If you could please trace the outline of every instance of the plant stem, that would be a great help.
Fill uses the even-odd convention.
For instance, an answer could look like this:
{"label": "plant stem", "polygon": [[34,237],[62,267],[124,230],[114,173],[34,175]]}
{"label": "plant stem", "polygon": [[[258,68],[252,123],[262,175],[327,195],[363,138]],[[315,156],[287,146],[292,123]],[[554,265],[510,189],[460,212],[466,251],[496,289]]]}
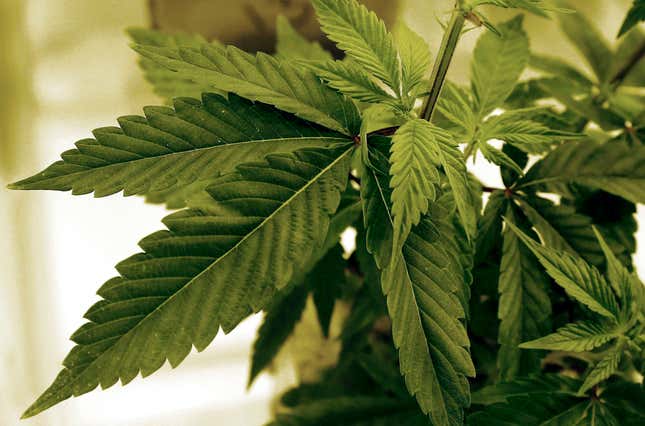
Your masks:
{"label": "plant stem", "polygon": [[440,49],[436,60],[434,64],[430,80],[429,96],[425,100],[421,112],[421,117],[426,120],[431,121],[447,72],[452,60],[457,44],[465,23],[465,17],[463,12],[456,4],[456,8],[453,12],[447,28],[443,36]]}

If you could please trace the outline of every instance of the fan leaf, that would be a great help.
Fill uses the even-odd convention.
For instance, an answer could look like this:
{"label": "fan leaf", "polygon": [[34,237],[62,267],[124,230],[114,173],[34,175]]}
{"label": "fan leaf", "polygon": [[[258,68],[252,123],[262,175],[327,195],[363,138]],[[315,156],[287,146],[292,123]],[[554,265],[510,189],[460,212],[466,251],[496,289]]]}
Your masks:
{"label": "fan leaf", "polygon": [[199,48],[165,48],[137,45],[133,48],[140,54],[175,72],[186,78],[201,84],[210,84],[213,88],[237,94],[245,98],[266,103],[304,119],[348,135],[356,135],[361,122],[358,111],[353,103],[322,83],[311,71],[296,67],[287,62],[260,52],[254,56],[232,46],[218,47],[203,43]]}
{"label": "fan leaf", "polygon": [[333,42],[337,43],[338,47],[346,52],[348,56],[363,66],[368,71],[392,88],[398,97],[400,93],[401,77],[398,58],[392,35],[387,31],[385,23],[372,12],[355,0],[312,0],[315,9],[322,29]]}
{"label": "fan leaf", "polygon": [[194,347],[201,351],[207,347],[221,328],[228,334],[244,317],[265,307],[278,289],[284,288],[326,239],[330,216],[338,207],[341,192],[346,184],[352,146],[332,149],[309,149],[287,154],[271,154],[262,162],[241,164],[235,173],[224,176],[207,189],[213,201],[207,207],[180,211],[164,219],[169,230],[154,233],[139,243],[145,252],[133,256],[117,265],[120,276],[107,282],[98,292],[104,298],[85,314],[89,321],[71,337],[77,343],[64,362],[64,368],[51,386],[23,415],[30,417],[70,397],[86,393],[97,387],[108,388],[117,382],[128,383],[140,373],[145,377],[157,371],[167,360],[176,367]]}
{"label": "fan leaf", "polygon": [[188,98],[175,99],[175,109],[163,107],[149,107],[144,109],[147,117],[127,116],[119,119],[120,128],[113,127],[94,130],[96,139],[87,139],[77,142],[77,148],[62,153],[62,160],[54,163],[42,172],[9,186],[14,189],[32,190],[37,189],[69,191],[76,195],[94,192],[97,197],[106,196],[123,190],[125,195],[144,194],[152,195],[160,202],[180,197],[174,204],[182,204],[191,193],[203,189],[217,176],[233,171],[235,166],[245,162],[258,160],[273,152],[289,152],[300,148],[332,146],[347,139],[265,105],[251,102],[233,95],[226,99],[216,94],[204,94],[202,102]]}

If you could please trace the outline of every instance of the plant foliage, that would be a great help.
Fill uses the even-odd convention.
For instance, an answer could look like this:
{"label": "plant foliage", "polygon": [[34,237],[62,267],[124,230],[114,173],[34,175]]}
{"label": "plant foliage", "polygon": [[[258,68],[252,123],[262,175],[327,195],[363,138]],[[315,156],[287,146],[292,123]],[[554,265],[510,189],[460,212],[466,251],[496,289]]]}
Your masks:
{"label": "plant foliage", "polygon": [[[70,397],[151,375],[166,363],[177,367],[194,348],[202,352],[221,331],[228,334],[247,316],[263,311],[264,319],[253,348],[248,386],[275,360],[309,308],[315,309],[324,342],[341,346],[333,367],[284,393],[272,425],[523,425],[644,424],[642,378],[645,373],[645,287],[634,271],[636,205],[645,203],[645,102],[642,96],[645,36],[634,25],[643,19],[643,3],[635,0],[614,47],[584,14],[573,12],[567,3],[536,0],[457,0],[435,63],[423,38],[402,24],[392,34],[380,18],[355,0],[311,0],[325,35],[344,53],[343,60],[297,33],[285,17],[278,18],[276,54],[248,53],[198,36],[129,29],[145,76],[168,106],[145,107],[143,116],[119,117],[118,126],[97,129],[42,172],[10,185],[11,189],[56,190],[101,197],[114,194],[139,195],[177,210],[162,220],[166,228],[140,240],[141,251],[116,265],[118,275],[98,289],[99,300],[85,314],[86,323],[71,336],[74,345],[52,385],[23,414],[30,418]],[[521,15],[495,25],[481,14],[484,5],[527,11],[545,17],[553,14],[567,39],[585,59],[591,74],[559,58],[531,51]],[[469,85],[442,80],[466,21],[485,27],[473,50]],[[503,188],[484,187],[467,169],[467,161],[478,154],[499,170]],[[355,247],[347,252],[338,242],[349,226],[356,230]],[[424,100],[440,88],[437,103]]]}

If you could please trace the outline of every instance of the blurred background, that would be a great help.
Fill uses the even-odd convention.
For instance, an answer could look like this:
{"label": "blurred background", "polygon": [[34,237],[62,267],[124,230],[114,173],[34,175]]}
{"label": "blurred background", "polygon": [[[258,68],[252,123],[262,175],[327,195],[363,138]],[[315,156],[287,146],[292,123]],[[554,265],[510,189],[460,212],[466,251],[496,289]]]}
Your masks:
{"label": "blurred background", "polygon": [[[284,14],[305,34],[314,39],[318,33],[307,0],[0,0],[0,342],[0,425],[17,425],[19,415],[58,373],[60,362],[73,344],[66,339],[83,322],[82,315],[96,299],[95,290],[115,273],[113,265],[136,251],[138,239],[160,228],[159,220],[167,213],[162,207],[146,204],[139,198],[112,197],[94,200],[91,196],[74,197],[66,193],[5,191],[5,184],[31,174],[54,161],[77,140],[91,136],[91,129],[115,124],[119,115],[140,114],[143,106],[160,103],[140,73],[124,29],[131,26],[151,26],[171,31],[192,30],[252,50],[269,50],[273,44],[275,15]],[[153,377],[70,400],[33,419],[19,423],[25,426],[148,425],[260,425],[270,417],[272,398],[295,378],[287,363],[276,376],[263,375],[247,393],[249,350],[260,319],[252,316],[228,336],[219,335],[212,346],[203,353],[191,355],[176,372],[166,366]],[[392,24],[402,19],[428,40],[436,53],[442,32],[437,20],[446,18],[453,0],[368,0]],[[526,23],[534,51],[564,56],[581,65],[578,54],[566,42],[553,22],[529,16]],[[579,0],[571,2],[595,21],[609,40],[613,40],[631,0]],[[471,51],[481,29],[465,34],[450,72],[452,80],[466,80]],[[501,185],[495,169],[478,160],[473,170],[487,185]],[[645,234],[641,228],[636,263],[642,277],[645,272]],[[495,20],[514,15],[504,11],[492,11],[487,14]],[[644,221],[642,205],[637,214]]]}

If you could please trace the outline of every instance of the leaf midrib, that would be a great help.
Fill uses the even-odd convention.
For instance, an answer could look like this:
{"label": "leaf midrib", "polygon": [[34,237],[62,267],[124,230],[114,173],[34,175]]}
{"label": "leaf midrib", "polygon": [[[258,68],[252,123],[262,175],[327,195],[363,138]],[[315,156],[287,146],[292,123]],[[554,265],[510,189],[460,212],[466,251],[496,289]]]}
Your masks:
{"label": "leaf midrib", "polygon": [[[337,143],[346,142],[346,138],[327,136],[321,136],[305,137],[302,136],[298,137],[277,138],[265,139],[257,139],[239,142],[232,142],[206,147],[197,148],[138,158],[109,164],[104,166],[94,167],[84,170],[71,173],[54,176],[24,184],[17,183],[9,186],[18,189],[26,185],[43,184],[63,178],[76,177],[125,166],[154,159],[165,159],[188,154],[195,154],[201,152],[206,152],[210,150],[225,149],[227,148],[236,149],[242,146],[257,144],[267,144],[285,142],[315,140],[326,141],[330,143],[339,142]],[[174,184],[165,189],[172,188],[178,184]]]}

